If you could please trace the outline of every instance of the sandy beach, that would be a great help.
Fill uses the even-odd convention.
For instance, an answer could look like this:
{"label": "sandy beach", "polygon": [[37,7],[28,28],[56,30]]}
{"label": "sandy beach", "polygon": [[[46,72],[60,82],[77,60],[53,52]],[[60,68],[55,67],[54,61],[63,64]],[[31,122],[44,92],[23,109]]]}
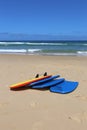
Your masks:
{"label": "sandy beach", "polygon": [[[73,56],[54,56],[24,55],[20,55],[0,54],[0,129],[3,130],[79,130],[87,130],[87,57]],[[12,84],[30,79],[34,78],[38,72],[41,76],[44,72],[48,72],[48,74],[50,74],[54,75],[59,74],[67,80],[78,81],[79,85],[76,90],[71,93],[67,94],[52,93],[48,90],[40,91],[42,90],[26,89],[28,90],[14,91],[10,90],[9,87]]]}

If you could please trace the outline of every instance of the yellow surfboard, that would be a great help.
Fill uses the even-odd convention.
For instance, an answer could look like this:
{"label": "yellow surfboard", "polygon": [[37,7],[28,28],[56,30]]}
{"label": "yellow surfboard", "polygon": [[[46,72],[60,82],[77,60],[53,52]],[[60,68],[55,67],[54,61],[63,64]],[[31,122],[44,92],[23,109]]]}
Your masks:
{"label": "yellow surfboard", "polygon": [[23,82],[17,83],[10,86],[10,89],[14,89],[22,87],[29,85],[29,84],[43,79],[51,77],[53,75],[49,75],[47,76],[42,76],[38,78],[30,79],[32,80],[27,80]]}

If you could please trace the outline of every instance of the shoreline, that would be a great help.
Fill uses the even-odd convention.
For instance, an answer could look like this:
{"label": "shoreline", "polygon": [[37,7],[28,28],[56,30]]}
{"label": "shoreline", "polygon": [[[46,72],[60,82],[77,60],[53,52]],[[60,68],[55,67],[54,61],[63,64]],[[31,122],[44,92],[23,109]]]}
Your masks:
{"label": "shoreline", "polygon": [[34,55],[39,56],[67,56],[65,57],[70,56],[75,57],[73,56],[82,57],[87,57],[87,54],[73,53],[29,53],[26,49],[26,52],[22,53],[18,52],[20,53],[8,53],[10,52],[6,53],[2,53],[4,52],[0,53],[0,55],[27,55],[32,56],[30,55],[36,56]]}

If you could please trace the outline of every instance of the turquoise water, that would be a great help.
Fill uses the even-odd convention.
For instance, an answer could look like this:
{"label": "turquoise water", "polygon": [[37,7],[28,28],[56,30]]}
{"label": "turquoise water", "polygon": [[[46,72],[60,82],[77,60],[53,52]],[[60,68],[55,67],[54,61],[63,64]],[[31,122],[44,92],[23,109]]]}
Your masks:
{"label": "turquoise water", "polygon": [[0,53],[11,53],[24,54],[37,55],[35,54],[40,55],[80,55],[87,56],[87,41],[34,41],[34,42],[32,41],[28,42],[30,41],[23,42],[25,41],[21,42],[0,42]]}

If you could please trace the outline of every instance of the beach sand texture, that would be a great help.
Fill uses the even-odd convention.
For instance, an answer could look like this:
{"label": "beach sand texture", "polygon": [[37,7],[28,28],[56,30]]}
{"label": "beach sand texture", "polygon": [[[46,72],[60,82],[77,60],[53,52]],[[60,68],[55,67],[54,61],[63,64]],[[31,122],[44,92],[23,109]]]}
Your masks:
{"label": "beach sand texture", "polygon": [[[87,57],[65,56],[41,56],[35,55],[37,56],[31,55],[10,55],[0,54],[0,129],[3,130],[56,130],[87,130]],[[31,79],[38,73],[42,74],[47,71],[49,75],[50,74],[54,75],[59,74],[63,77],[68,80],[77,81],[79,82],[79,85],[75,91],[71,93],[62,95],[62,94],[55,93],[51,93],[49,90],[45,90],[41,91],[42,90],[29,89],[18,91],[11,91],[9,88],[10,85],[19,82]]]}

